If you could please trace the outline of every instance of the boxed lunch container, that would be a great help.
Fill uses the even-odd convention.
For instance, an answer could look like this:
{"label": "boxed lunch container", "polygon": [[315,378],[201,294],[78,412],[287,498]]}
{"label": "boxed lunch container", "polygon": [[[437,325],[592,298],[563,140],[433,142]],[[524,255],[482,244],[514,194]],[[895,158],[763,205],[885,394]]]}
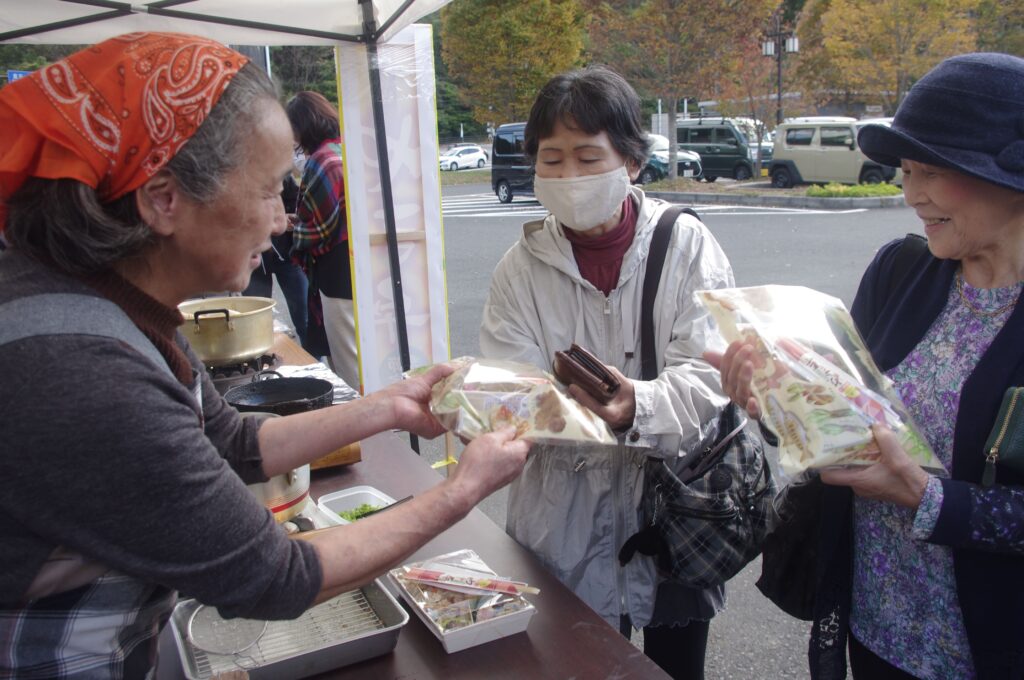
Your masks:
{"label": "boxed lunch container", "polygon": [[389,572],[389,577],[401,596],[416,615],[441,642],[446,652],[451,653],[517,633],[524,632],[536,610],[523,594],[540,592],[526,585],[497,576],[474,551],[466,549],[400,567]]}
{"label": "boxed lunch container", "polygon": [[326,494],[320,497],[317,504],[321,510],[339,525],[349,524],[350,520],[343,518],[339,513],[347,511],[353,511],[365,506],[369,506],[375,509],[379,509],[395,503],[395,499],[372,486],[362,485]]}

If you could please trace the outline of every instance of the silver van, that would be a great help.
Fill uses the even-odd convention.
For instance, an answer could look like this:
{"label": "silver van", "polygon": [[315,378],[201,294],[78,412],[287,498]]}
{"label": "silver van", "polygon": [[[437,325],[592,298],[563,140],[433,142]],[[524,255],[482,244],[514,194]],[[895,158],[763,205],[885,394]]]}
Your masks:
{"label": "silver van", "polygon": [[835,182],[848,184],[892,182],[896,170],[867,159],[856,143],[857,133],[862,122],[850,117],[806,117],[792,119],[778,126],[776,130],[773,159],[769,171],[774,187],[786,188],[799,183],[814,183]]}

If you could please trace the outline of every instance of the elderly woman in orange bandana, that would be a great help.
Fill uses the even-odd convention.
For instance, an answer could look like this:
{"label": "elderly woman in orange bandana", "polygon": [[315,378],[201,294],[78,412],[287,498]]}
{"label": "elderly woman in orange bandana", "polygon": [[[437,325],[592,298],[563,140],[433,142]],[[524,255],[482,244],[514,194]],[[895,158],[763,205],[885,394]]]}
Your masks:
{"label": "elderly woman in orange bandana", "polygon": [[9,247],[0,257],[0,546],[0,677],[144,677],[155,664],[157,636],[180,589],[230,616],[268,619],[293,618],[318,601],[370,580],[466,514],[475,503],[519,474],[529,446],[506,432],[480,438],[468,447],[456,474],[396,510],[299,541],[290,540],[245,486],[291,470],[349,442],[395,427],[432,437],[442,430],[426,408],[431,384],[451,370],[443,367],[348,404],[274,420],[242,419],[218,394],[177,327],[182,321],[177,304],[206,290],[243,290],[272,236],[286,229],[279,189],[292,164],[292,131],[268,78],[239,54],[210,40],[175,34],[130,34],[91,47],[0,90],[0,222]]}

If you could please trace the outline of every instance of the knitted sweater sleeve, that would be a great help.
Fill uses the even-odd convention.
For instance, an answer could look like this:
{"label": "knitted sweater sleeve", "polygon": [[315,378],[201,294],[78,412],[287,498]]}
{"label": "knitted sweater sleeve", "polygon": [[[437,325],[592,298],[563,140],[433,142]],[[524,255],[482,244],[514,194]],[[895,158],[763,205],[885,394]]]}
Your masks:
{"label": "knitted sweater sleeve", "polygon": [[1020,554],[1024,556],[1024,488],[998,484],[988,488],[963,481],[942,479],[939,511],[935,526],[925,540],[954,547]]}
{"label": "knitted sweater sleeve", "polygon": [[105,337],[63,336],[8,344],[0,358],[0,373],[5,376],[0,395],[5,453],[0,458],[0,542],[7,546],[0,560],[0,601],[18,600],[49,553],[60,545],[117,571],[174,588],[220,608],[225,615],[273,619],[295,617],[311,604],[323,580],[318,557],[308,543],[288,540],[271,515],[248,490],[232,465],[252,481],[262,478],[255,441],[255,424],[243,426],[215,394],[207,394],[208,413],[201,421],[198,406],[186,388],[131,349]]}

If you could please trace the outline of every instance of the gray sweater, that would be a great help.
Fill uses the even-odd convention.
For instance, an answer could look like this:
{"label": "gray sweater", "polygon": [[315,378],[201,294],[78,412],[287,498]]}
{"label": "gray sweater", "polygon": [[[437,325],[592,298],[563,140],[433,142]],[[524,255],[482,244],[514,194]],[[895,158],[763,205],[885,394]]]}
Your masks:
{"label": "gray sweater", "polygon": [[[315,550],[307,542],[290,540],[244,485],[264,480],[256,433],[260,421],[241,418],[216,391],[200,362],[180,334],[175,337],[204,386],[201,418],[190,388],[118,340],[92,336],[54,335],[11,342],[0,350],[0,554],[0,607],[21,602],[47,559],[59,548],[123,573],[187,593],[231,616],[272,619],[294,618],[311,605],[323,577]],[[41,293],[74,293],[100,296],[96,290],[11,250],[0,255],[0,303]]]}

